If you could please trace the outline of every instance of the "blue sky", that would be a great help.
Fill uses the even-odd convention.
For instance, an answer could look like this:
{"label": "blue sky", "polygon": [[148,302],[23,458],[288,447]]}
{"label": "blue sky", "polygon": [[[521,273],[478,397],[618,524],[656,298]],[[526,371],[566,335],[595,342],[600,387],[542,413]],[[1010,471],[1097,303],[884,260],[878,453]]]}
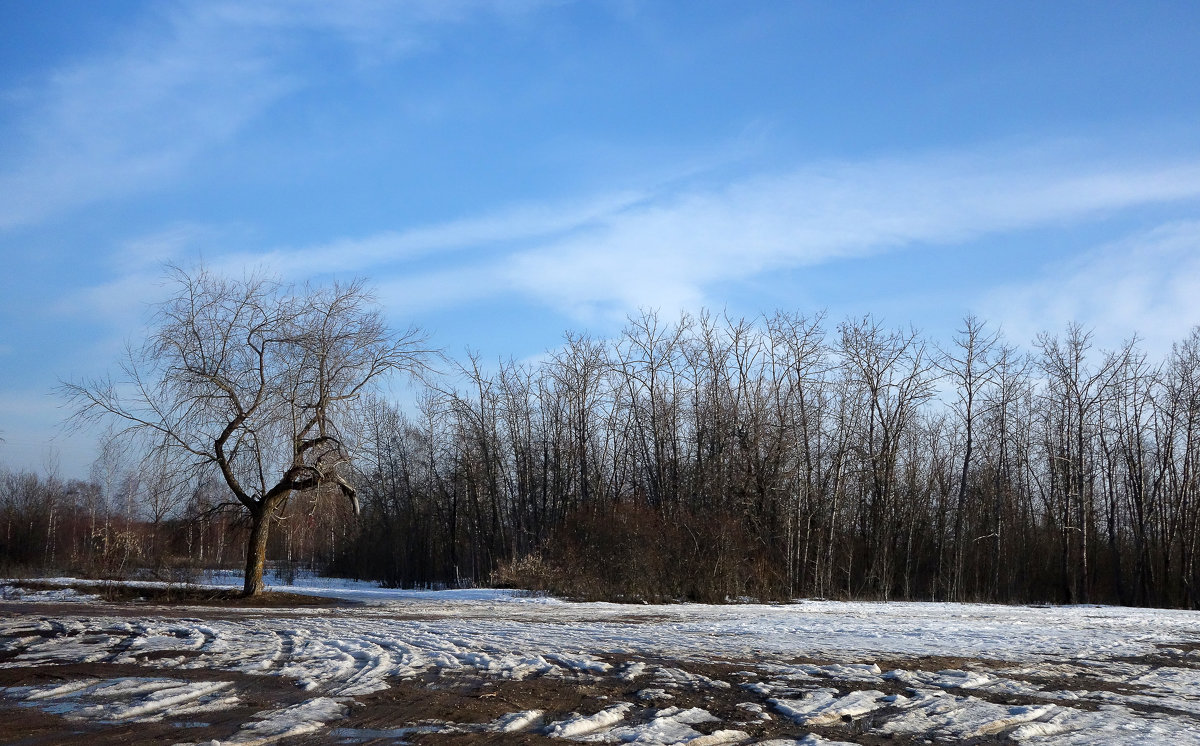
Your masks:
{"label": "blue sky", "polygon": [[968,311],[989,319],[1024,346],[1038,332],[1079,320],[1110,346],[1138,330],[1152,354],[1164,354],[1200,317],[1200,6],[1190,2],[537,2],[138,2],[0,1],[0,297],[0,464],[33,469],[57,460],[64,475],[84,475],[95,452],[91,437],[63,436],[55,382],[105,373],[126,341],[142,337],[148,305],[160,297],[163,262],[205,263],[232,273],[263,266],[292,280],[368,277],[396,325],[421,324],[453,355],[471,347],[488,359],[536,356],[555,346],[567,328],[609,336],[639,306],[674,313],[706,305],[740,315],[783,309],[828,312],[832,320],[869,312],[944,339]]}

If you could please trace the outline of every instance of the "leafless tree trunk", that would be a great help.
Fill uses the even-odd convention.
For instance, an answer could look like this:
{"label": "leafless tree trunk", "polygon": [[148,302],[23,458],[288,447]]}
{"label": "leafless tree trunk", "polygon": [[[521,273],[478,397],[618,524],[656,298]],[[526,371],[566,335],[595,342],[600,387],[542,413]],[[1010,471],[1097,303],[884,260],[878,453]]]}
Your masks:
{"label": "leafless tree trunk", "polygon": [[962,599],[964,590],[963,584],[964,562],[967,540],[963,533],[975,440],[975,426],[978,413],[977,403],[996,372],[996,363],[989,358],[998,340],[998,333],[987,333],[985,323],[972,315],[967,315],[954,340],[954,348],[949,351],[941,351],[941,357],[935,364],[954,383],[956,400],[955,410],[963,425],[964,438],[962,458],[954,510],[954,564],[949,596],[953,600]]}
{"label": "leafless tree trunk", "polygon": [[62,384],[78,420],[105,419],[122,424],[118,436],[139,436],[166,461],[201,473],[216,470],[251,519],[251,537],[247,547],[244,593],[251,596],[263,590],[262,574],[271,519],[294,492],[330,488],[357,505],[357,492],[345,475],[355,447],[349,413],[357,401],[381,376],[397,370],[415,370],[424,364],[423,338],[413,329],[398,338],[388,329],[363,284],[292,288],[264,278],[226,279],[202,269],[190,273],[176,267],[170,275],[177,292],[157,308],[155,329],[141,348],[129,348],[121,366],[125,381],[102,380]]}

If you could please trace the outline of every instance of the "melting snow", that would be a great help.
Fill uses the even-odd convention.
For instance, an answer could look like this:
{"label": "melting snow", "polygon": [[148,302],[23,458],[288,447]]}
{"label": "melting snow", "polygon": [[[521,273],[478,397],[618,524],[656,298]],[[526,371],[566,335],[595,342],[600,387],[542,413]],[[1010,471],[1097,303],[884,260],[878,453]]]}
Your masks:
{"label": "melting snow", "polygon": [[[412,592],[330,583],[313,591],[372,602],[366,606],[333,610],[285,609],[226,614],[211,620],[157,618],[152,607],[139,619],[76,615],[0,618],[0,649],[7,653],[2,668],[88,662],[135,664],[165,674],[161,677],[83,678],[51,685],[6,688],[0,695],[80,720],[142,721],[224,709],[241,704],[237,685],[220,679],[222,672],[285,677],[313,695],[307,702],[262,713],[237,732],[232,743],[263,743],[322,730],[346,714],[351,700],[386,688],[395,680],[439,672],[515,680],[541,676],[622,682],[638,704],[617,701],[599,712],[546,722],[542,710],[519,710],[482,725],[426,724],[379,730],[392,736],[437,730],[543,733],[556,738],[627,743],[737,743],[750,738],[740,728],[773,720],[765,707],[800,726],[840,727],[843,720],[869,719],[873,733],[915,735],[936,740],[1005,737],[1016,741],[1079,744],[1163,742],[1200,745],[1200,666],[1190,644],[1200,638],[1200,613],[1099,607],[1015,607],[955,604],[805,602],[791,605],[641,606],[574,604],[507,591]],[[684,692],[731,697],[744,714],[724,728],[707,709],[662,707],[686,700]],[[883,671],[877,661],[951,654],[969,659],[964,668],[919,667]],[[698,673],[690,663],[740,661],[737,674]],[[56,591],[21,594],[3,592],[11,600],[63,600]],[[214,681],[187,681],[170,672],[209,671]],[[1139,656],[1167,656],[1179,665],[1152,666]],[[835,744],[813,736],[787,744]],[[642,658],[613,666],[610,656]],[[334,727],[328,733],[367,733]],[[797,657],[827,663],[795,663]],[[659,666],[648,660],[679,661]]]}
{"label": "melting snow", "polygon": [[128,677],[104,680],[91,678],[80,679],[56,685],[21,687],[11,687],[4,691],[7,696],[36,705],[46,710],[72,719],[112,721],[152,721],[164,718],[230,708],[240,703],[237,695],[231,692],[232,682],[189,682],[166,678],[143,678]]}
{"label": "melting snow", "polygon": [[0,600],[10,601],[14,600],[48,602],[91,602],[100,600],[98,595],[82,593],[72,588],[66,588],[47,590],[30,590],[14,585],[0,585]]}
{"label": "melting snow", "polygon": [[631,706],[629,703],[621,703],[590,716],[577,715],[550,725],[546,732],[548,736],[555,738],[571,738],[608,728],[624,719]]}
{"label": "melting snow", "polygon": [[330,721],[344,717],[348,711],[347,706],[333,699],[323,697],[261,715],[257,721],[243,726],[230,740],[209,742],[208,746],[221,746],[225,744],[238,744],[242,746],[252,746],[271,743],[287,738],[304,735],[318,730]]}
{"label": "melting snow", "polygon": [[827,725],[838,722],[844,717],[854,718],[880,708],[896,700],[896,696],[888,697],[883,692],[871,690],[854,691],[840,697],[835,689],[821,689],[811,693],[802,700],[773,699],[769,700],[779,713],[802,725]]}

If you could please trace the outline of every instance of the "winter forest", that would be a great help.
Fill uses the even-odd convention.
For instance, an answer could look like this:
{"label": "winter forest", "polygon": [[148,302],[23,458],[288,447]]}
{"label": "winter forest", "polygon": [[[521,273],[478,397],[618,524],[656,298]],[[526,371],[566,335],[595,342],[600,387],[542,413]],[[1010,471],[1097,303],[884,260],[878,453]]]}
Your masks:
{"label": "winter forest", "polygon": [[[1150,358],[1134,339],[1118,349],[1099,349],[1080,325],[1043,333],[1022,349],[984,321],[967,316],[954,339],[943,342],[869,316],[839,321],[781,311],[750,320],[709,312],[670,318],[644,310],[610,340],[567,332],[560,347],[536,361],[442,360],[418,378],[411,404],[370,395],[354,411],[352,472],[360,514],[330,489],[298,490],[272,514],[267,560],[278,568],[306,568],[405,587],[503,585],[594,599],[722,601],[744,599],[826,598],[1091,603],[1200,608],[1200,327],[1162,359]],[[202,567],[241,567],[250,525],[216,474],[186,479],[114,439],[103,449],[87,480],[62,480],[54,471],[0,473],[0,559],[8,575],[52,570],[114,578],[146,568],[173,578]]]}

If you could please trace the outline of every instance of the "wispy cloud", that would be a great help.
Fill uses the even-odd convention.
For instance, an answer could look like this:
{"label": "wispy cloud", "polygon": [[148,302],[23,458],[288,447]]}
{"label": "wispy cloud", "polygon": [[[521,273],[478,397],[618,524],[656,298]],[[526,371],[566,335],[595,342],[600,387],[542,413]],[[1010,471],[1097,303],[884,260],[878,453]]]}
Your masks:
{"label": "wispy cloud", "polygon": [[[1200,199],[1200,160],[1138,163],[1069,156],[1048,149],[991,151],[985,154],[937,154],[865,162],[813,165],[778,174],[747,176],[715,188],[671,182],[648,190],[577,202],[522,207],[477,218],[291,250],[279,249],[256,258],[306,275],[347,269],[372,275],[390,291],[385,294],[402,309],[453,304],[495,296],[516,295],[583,319],[622,314],[641,305],[672,309],[709,301],[714,286],[767,273],[926,244],[947,244],[999,233],[1091,219],[1131,208]],[[256,256],[240,255],[235,261],[245,264]]]}
{"label": "wispy cloud", "polygon": [[334,3],[301,0],[294,2],[192,2],[155,6],[157,14],[143,19],[119,39],[108,53],[52,74],[30,95],[22,96],[24,131],[7,149],[12,155],[0,165],[0,230],[38,222],[58,212],[81,205],[138,194],[172,182],[203,153],[228,140],[281,99],[308,84],[294,49],[316,38],[339,41],[361,64],[370,65],[415,52],[431,42],[430,26],[463,21],[477,8],[475,3],[422,1],[399,3],[365,0]]}
{"label": "wispy cloud", "polygon": [[1070,322],[1079,322],[1096,329],[1096,342],[1111,349],[1137,333],[1147,351],[1160,356],[1169,351],[1173,343],[1183,339],[1200,320],[1200,220],[1169,224],[1110,243],[1067,261],[1047,264],[1028,282],[998,288],[982,300],[982,311],[990,318],[1002,322],[1010,339],[1027,344],[1038,332],[1059,332]]}
{"label": "wispy cloud", "polygon": [[220,234],[212,229],[197,225],[181,224],[119,244],[109,256],[110,280],[78,289],[51,304],[51,310],[58,315],[104,318],[117,327],[129,331],[138,327],[148,306],[161,298],[166,292],[163,282],[164,270],[168,263],[189,264],[201,255],[201,248],[216,241]]}
{"label": "wispy cloud", "polygon": [[672,306],[704,298],[715,283],[748,278],[769,271],[814,265],[846,257],[887,251],[923,243],[947,244],[990,234],[1079,219],[1132,207],[1200,197],[1200,163],[1100,166],[1077,163],[1040,163],[1016,153],[985,158],[935,156],[923,158],[805,168],[787,175],[750,178],[721,190],[685,192],[618,212],[596,230],[515,254],[503,274],[511,287],[575,313],[609,305],[621,310],[640,304]]}
{"label": "wispy cloud", "polygon": [[[1140,207],[1200,200],[1200,160],[1131,162],[1068,154],[1048,146],[1040,149],[991,148],[981,153],[939,153],[880,160],[809,165],[781,173],[750,175],[716,186],[703,186],[704,178],[676,180],[591,198],[520,205],[458,220],[307,246],[206,256],[210,265],[233,274],[258,265],[298,280],[321,274],[370,276],[379,288],[382,300],[397,314],[448,308],[464,303],[516,297],[584,321],[617,319],[641,305],[672,310],[725,300],[713,297],[716,288],[780,271],[931,244],[947,245],[995,234],[1092,220]],[[98,290],[96,299],[136,297],[126,278]],[[163,250],[179,237],[169,233],[145,244]]]}
{"label": "wispy cloud", "polygon": [[148,42],[136,37],[108,56],[56,73],[46,84],[32,110],[27,113],[28,124],[19,157],[0,174],[0,190],[12,197],[0,204],[0,227],[34,223],[60,210],[93,201],[138,192],[170,179],[205,147],[221,141],[297,84],[270,68],[246,34],[223,34],[224,25],[184,8],[158,20],[160,40]]}
{"label": "wispy cloud", "polygon": [[264,252],[243,252],[224,255],[214,263],[219,270],[237,273],[247,266],[262,265],[289,276],[303,278],[336,270],[342,273],[361,272],[433,256],[442,260],[451,259],[456,252],[477,249],[500,253],[535,242],[598,226],[650,197],[646,191],[627,191],[571,202],[514,205],[491,213],[447,223],[385,232],[361,238],[346,238],[310,247],[280,247]]}

